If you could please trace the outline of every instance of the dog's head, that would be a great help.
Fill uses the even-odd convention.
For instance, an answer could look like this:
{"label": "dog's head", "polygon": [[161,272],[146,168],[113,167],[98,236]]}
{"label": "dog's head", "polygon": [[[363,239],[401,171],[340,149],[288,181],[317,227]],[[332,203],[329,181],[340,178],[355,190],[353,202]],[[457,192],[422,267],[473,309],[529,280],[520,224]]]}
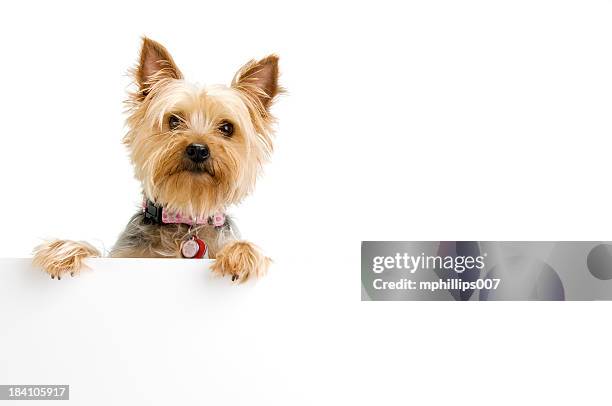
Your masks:
{"label": "dog's head", "polygon": [[281,90],[278,84],[278,56],[271,55],[261,60],[248,62],[236,73],[230,86],[216,85],[201,88],[186,82],[167,50],[157,42],[144,37],[139,62],[133,72],[137,89],[130,95],[128,124],[129,130],[124,140],[129,149],[137,178],[141,181],[147,198],[172,210],[195,216],[209,215],[239,201],[253,189],[260,169],[272,152],[272,118],[269,108]]}

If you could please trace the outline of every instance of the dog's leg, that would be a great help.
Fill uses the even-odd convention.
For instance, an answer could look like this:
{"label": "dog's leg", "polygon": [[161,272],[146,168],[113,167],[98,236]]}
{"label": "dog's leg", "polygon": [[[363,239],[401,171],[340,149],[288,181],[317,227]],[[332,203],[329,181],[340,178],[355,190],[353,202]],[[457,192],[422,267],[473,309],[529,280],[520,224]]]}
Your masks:
{"label": "dog's leg", "polygon": [[87,242],[80,241],[60,240],[52,240],[38,246],[34,251],[33,264],[41,268],[53,278],[57,277],[59,279],[66,273],[73,275],[79,272],[83,265],[83,260],[89,257],[100,257],[99,251]]}
{"label": "dog's leg", "polygon": [[267,272],[271,260],[262,254],[257,246],[247,241],[231,241],[224,246],[215,256],[216,261],[212,265],[211,270],[216,274],[220,276],[231,275],[233,281],[240,283],[245,282],[251,276],[261,277]]}

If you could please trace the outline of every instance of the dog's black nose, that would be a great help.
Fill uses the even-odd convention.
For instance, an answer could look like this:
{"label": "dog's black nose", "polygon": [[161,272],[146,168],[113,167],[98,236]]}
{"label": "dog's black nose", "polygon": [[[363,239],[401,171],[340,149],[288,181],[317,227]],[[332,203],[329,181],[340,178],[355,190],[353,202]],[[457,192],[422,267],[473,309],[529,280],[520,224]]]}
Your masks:
{"label": "dog's black nose", "polygon": [[197,163],[201,163],[207,160],[210,156],[210,151],[207,145],[197,144],[190,144],[186,149],[185,154],[192,162]]}

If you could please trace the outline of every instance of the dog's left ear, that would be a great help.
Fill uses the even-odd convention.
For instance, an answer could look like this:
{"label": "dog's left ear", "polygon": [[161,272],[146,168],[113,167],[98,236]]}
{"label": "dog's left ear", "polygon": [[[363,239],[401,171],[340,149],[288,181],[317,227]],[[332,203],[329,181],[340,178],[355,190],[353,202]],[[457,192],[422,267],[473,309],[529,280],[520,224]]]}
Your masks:
{"label": "dog's left ear", "polygon": [[266,113],[273,102],[275,97],[282,91],[278,83],[279,70],[278,67],[278,55],[270,55],[258,61],[253,60],[244,65],[236,74],[232,82],[232,87],[244,93],[252,99],[258,101],[260,105]]}

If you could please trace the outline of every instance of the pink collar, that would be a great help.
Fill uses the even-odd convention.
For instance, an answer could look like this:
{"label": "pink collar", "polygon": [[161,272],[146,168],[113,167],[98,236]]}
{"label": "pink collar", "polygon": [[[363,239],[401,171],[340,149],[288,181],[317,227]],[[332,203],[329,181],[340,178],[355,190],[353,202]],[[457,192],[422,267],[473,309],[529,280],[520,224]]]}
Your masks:
{"label": "pink collar", "polygon": [[198,225],[211,225],[215,227],[223,227],[226,223],[226,216],[221,212],[217,212],[210,216],[206,216],[194,218],[180,213],[171,211],[159,206],[156,206],[151,200],[144,199],[142,208],[146,219],[151,220],[158,224],[175,224]]}

